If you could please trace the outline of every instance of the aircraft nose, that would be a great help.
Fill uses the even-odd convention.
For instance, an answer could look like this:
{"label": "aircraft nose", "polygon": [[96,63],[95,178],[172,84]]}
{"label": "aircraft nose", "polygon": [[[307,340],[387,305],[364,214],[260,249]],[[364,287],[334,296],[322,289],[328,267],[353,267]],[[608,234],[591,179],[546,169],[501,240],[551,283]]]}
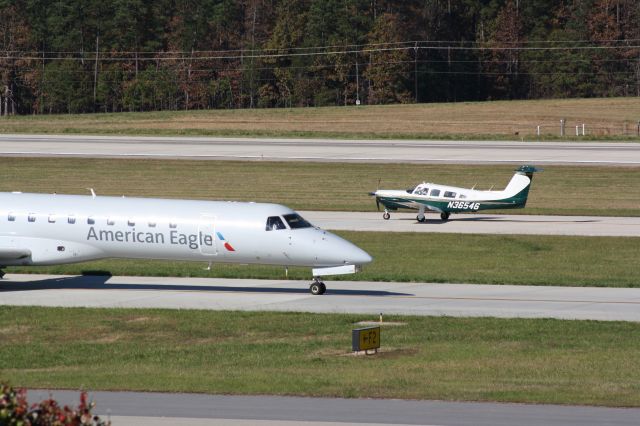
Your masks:
{"label": "aircraft nose", "polygon": [[365,251],[359,248],[360,247],[355,247],[355,248],[350,255],[349,259],[350,263],[356,264],[357,265],[361,265],[366,264],[372,262],[373,258]]}
{"label": "aircraft nose", "polygon": [[340,263],[358,265],[366,264],[372,262],[372,258],[368,253],[352,243],[336,236],[336,240],[333,246],[332,250],[336,260]]}

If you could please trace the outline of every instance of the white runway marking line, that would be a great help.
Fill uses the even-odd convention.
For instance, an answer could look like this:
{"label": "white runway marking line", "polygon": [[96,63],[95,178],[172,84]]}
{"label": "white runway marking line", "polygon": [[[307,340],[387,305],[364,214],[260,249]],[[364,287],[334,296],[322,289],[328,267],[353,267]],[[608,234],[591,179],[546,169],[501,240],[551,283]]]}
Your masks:
{"label": "white runway marking line", "polygon": [[184,154],[162,153],[133,153],[75,152],[33,151],[5,151],[0,154],[10,156],[42,156],[81,157],[142,158],[168,158],[219,159],[281,161],[287,160],[292,161],[324,161],[329,160],[333,162],[380,162],[391,163],[395,162],[426,163],[434,162],[439,163],[490,164],[504,164],[531,162],[547,164],[583,164],[640,165],[640,161],[612,160],[574,160],[540,159],[523,158],[517,159],[496,159],[470,160],[458,158],[431,158],[418,159],[414,157],[406,158],[387,158],[383,156],[373,157],[350,157],[346,158],[342,155],[336,156],[294,156],[215,154]]}
{"label": "white runway marking line", "polygon": [[[427,296],[386,296],[386,297],[398,299],[419,299],[438,300],[487,301],[500,301],[523,302],[559,303],[593,304],[621,304],[640,305],[640,301],[601,301],[591,300],[549,299],[540,299],[508,298],[493,298],[471,297],[449,297]],[[338,297],[343,295],[334,295]]]}

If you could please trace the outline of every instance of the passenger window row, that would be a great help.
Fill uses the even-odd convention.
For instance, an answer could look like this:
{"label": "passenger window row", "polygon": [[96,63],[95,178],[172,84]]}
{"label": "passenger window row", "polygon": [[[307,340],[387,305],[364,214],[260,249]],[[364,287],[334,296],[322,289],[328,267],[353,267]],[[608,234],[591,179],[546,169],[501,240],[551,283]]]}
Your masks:
{"label": "passenger window row", "polygon": [[[415,191],[414,194],[421,195],[428,195],[429,189],[427,188],[420,188]],[[443,195],[443,197],[448,198],[456,198],[457,194],[455,192],[449,191],[445,191]],[[432,189],[430,195],[432,197],[439,197],[442,190],[438,189]],[[460,198],[465,198],[465,197],[461,195]]]}
{"label": "passenger window row", "polygon": [[[36,222],[37,216],[39,216],[35,213],[29,213],[27,216],[27,221],[31,223]],[[17,217],[15,213],[9,212],[7,215],[7,220],[10,222],[15,222]],[[67,218],[67,224],[76,224],[76,215],[68,215]],[[58,217],[57,215],[50,214],[47,218],[48,223],[55,223]],[[93,225],[96,223],[96,219],[90,215],[87,219],[87,225]],[[115,219],[111,218],[107,218],[106,223],[109,227],[115,225]],[[136,221],[132,219],[127,219],[127,226],[133,227],[136,225]],[[147,226],[151,228],[155,228],[157,224],[154,220],[147,222]],[[173,229],[177,228],[177,222],[169,222],[169,228]]]}

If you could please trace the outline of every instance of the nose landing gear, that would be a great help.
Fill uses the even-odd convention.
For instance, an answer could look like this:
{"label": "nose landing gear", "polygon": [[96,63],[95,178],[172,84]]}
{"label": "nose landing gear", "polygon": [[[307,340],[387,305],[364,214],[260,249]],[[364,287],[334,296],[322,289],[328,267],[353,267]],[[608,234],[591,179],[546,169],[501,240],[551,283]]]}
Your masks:
{"label": "nose landing gear", "polygon": [[317,277],[314,277],[314,282],[310,285],[309,289],[312,295],[321,295],[325,293],[326,291],[326,287],[324,283]]}

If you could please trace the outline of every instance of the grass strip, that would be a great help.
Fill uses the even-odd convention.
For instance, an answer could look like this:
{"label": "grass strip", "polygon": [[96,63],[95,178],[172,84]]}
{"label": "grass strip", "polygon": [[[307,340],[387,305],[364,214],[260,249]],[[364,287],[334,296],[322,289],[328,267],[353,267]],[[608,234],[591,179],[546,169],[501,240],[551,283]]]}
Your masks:
{"label": "grass strip", "polygon": [[[0,121],[0,133],[57,133],[80,134],[241,136],[365,138],[480,140],[485,139],[518,140],[610,140],[637,141],[636,122],[640,114],[640,106],[635,98],[563,99],[523,101],[468,102],[392,105],[309,108],[180,111],[145,112],[141,113],[36,115],[7,117]],[[576,138],[572,129],[585,123],[587,136]],[[561,119],[565,119],[567,136],[559,137]],[[538,125],[542,136],[536,136]]]}
{"label": "grass strip", "polygon": [[624,406],[640,406],[640,371],[637,367],[640,325],[635,323],[530,319],[514,319],[423,317],[390,317],[385,320],[406,322],[404,326],[382,326],[382,352],[376,356],[349,356],[352,329],[358,321],[374,319],[363,315],[337,315],[298,313],[188,311],[137,309],[103,309],[12,307],[0,306],[0,380],[19,386],[50,388],[247,394],[428,399]]}
{"label": "grass strip", "polygon": [[[94,188],[99,195],[117,195],[174,198],[276,202],[301,210],[375,211],[375,200],[367,194],[378,186],[382,188],[397,189],[412,187],[423,181],[481,189],[504,189],[513,173],[514,165],[448,165],[258,162],[165,160],[77,159],[64,158],[0,158],[0,191],[88,194],[87,188]],[[503,211],[507,213],[576,215],[639,216],[638,201],[640,197],[640,167],[548,166],[543,173],[535,175],[526,209]]]}
{"label": "grass strip", "polygon": [[[338,232],[343,236],[369,252],[374,258],[374,262],[366,266],[363,272],[353,275],[327,277],[327,282],[343,280],[390,281],[499,284],[623,287],[640,287],[640,268],[636,268],[640,239],[631,237],[573,237],[520,235],[516,236],[450,234],[353,232]],[[148,261],[138,260],[110,260],[46,267],[8,267],[7,272],[67,274],[75,275],[93,271],[103,271],[118,275],[285,279],[284,267],[215,264],[210,272],[205,269],[205,264],[197,262]],[[289,279],[310,279],[310,270],[306,268],[289,268]]]}

